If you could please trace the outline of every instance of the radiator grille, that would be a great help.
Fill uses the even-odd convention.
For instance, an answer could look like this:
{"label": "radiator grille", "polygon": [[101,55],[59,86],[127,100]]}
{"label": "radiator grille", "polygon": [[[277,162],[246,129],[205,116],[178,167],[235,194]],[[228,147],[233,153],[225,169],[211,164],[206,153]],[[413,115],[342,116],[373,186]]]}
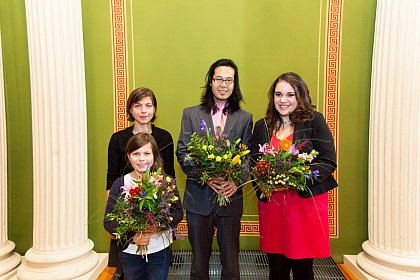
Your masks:
{"label": "radiator grille", "polygon": [[[239,259],[241,279],[246,280],[259,280],[268,279],[269,272],[268,265],[268,261],[265,253],[258,251],[248,250],[240,251]],[[172,265],[169,272],[169,280],[188,280],[189,276],[192,257],[191,251],[185,250],[173,250]],[[331,257],[327,258],[314,259],[314,269],[315,279],[345,280],[345,278]],[[211,280],[216,280],[220,279],[221,266],[219,259],[220,251],[213,251],[209,263],[210,267],[209,272]]]}

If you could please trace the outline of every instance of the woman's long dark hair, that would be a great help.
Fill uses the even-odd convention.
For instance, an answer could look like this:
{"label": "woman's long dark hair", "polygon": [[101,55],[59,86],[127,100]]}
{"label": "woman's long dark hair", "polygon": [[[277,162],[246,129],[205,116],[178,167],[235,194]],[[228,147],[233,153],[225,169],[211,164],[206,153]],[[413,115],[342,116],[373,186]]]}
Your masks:
{"label": "woman's long dark hair", "polygon": [[303,79],[298,74],[291,72],[286,72],[277,77],[271,86],[268,95],[269,101],[266,113],[266,119],[270,135],[275,132],[283,125],[283,121],[280,114],[276,109],[274,103],[274,99],[275,89],[278,83],[282,81],[288,82],[292,86],[294,90],[297,101],[297,108],[290,114],[289,118],[293,126],[295,126],[298,124],[302,124],[313,119],[313,112],[315,111],[315,107],[312,103],[309,93],[309,89]]}
{"label": "woman's long dark hair", "polygon": [[240,109],[240,102],[244,100],[240,89],[238,69],[236,65],[232,60],[228,59],[219,59],[211,65],[209,70],[206,76],[206,83],[203,88],[203,92],[201,98],[201,104],[199,104],[209,112],[216,106],[215,103],[212,90],[212,82],[214,73],[216,68],[221,66],[225,66],[233,68],[234,72],[234,85],[232,94],[229,98],[226,106],[223,112],[230,112],[228,113],[234,112]]}

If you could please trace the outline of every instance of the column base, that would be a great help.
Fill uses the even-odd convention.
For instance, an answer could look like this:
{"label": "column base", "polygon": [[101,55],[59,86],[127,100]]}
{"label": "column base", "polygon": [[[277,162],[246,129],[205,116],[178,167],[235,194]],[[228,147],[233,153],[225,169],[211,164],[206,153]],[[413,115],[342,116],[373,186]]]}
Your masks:
{"label": "column base", "polygon": [[[74,279],[88,274],[98,266],[99,260],[98,254],[92,250],[93,246],[93,241],[88,240],[77,246],[60,250],[48,251],[40,251],[33,248],[28,250],[22,263],[19,267],[17,273],[17,278],[23,280],[47,280]],[[85,280],[90,278],[81,278]]]}
{"label": "column base", "polygon": [[0,280],[8,280],[17,279],[16,275],[17,273],[17,268],[16,268],[11,271],[5,274],[0,276]]}
{"label": "column base", "polygon": [[375,258],[365,252],[360,252],[357,256],[356,260],[359,267],[364,271],[370,275],[375,277],[379,279],[389,280],[393,280],[397,279],[402,280],[416,280],[420,279],[420,271],[410,271],[404,270],[404,267],[400,267],[387,264],[379,261]]}
{"label": "column base", "polygon": [[[85,274],[73,279],[74,280],[97,280],[101,274],[107,266],[108,260],[108,253],[100,253],[98,254],[97,254],[99,259],[97,264],[92,270]],[[10,278],[6,278],[3,280],[19,280],[15,271],[14,275],[11,275]],[[24,263],[24,256],[22,259]],[[0,277],[0,280],[4,279]]]}
{"label": "column base", "polygon": [[376,279],[393,280],[397,279],[400,280],[409,280],[420,279],[420,258],[415,256],[404,256],[392,254],[382,251],[374,246],[368,241],[365,241],[362,246],[364,251],[355,256],[344,255],[344,265],[359,278],[363,280],[372,280]]}
{"label": "column base", "polygon": [[377,247],[369,241],[365,241],[362,245],[364,251],[358,254],[356,259],[358,266],[370,275],[382,279],[388,279],[392,280],[396,279],[403,280],[407,280],[420,279],[420,257],[416,255],[401,255],[385,251]]}
{"label": "column base", "polygon": [[81,276],[74,279],[75,280],[97,280],[101,274],[107,266],[108,262],[108,253],[98,253],[98,259],[99,257],[98,263],[91,271]]}
{"label": "column base", "polygon": [[360,280],[377,280],[377,278],[371,276],[364,272],[357,264],[357,256],[355,255],[344,255],[344,266],[353,274]]}
{"label": "column base", "polygon": [[[6,274],[10,274],[9,272],[13,270],[18,267],[18,266],[21,262],[21,257],[18,253],[14,252],[15,245],[14,242],[10,241],[6,241],[0,248],[0,280],[3,280],[2,276]],[[5,278],[3,279],[7,279],[9,278]]]}

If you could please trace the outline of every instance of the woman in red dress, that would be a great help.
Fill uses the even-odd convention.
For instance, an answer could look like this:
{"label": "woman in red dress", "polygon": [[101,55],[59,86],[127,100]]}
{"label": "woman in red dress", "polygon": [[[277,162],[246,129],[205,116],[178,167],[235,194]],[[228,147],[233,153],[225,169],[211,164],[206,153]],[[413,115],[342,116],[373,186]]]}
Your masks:
{"label": "woman in red dress", "polygon": [[257,122],[254,128],[252,144],[252,152],[254,161],[258,158],[260,145],[268,143],[278,150],[280,140],[287,138],[295,143],[305,143],[300,152],[310,153],[313,149],[320,152],[310,165],[313,171],[318,170],[319,174],[315,180],[306,180],[307,191],[301,191],[287,190],[274,192],[269,200],[261,197],[261,191],[256,187],[257,195],[259,199],[260,247],[261,251],[266,252],[268,257],[270,270],[270,279],[289,279],[291,270],[293,274],[293,279],[314,279],[313,266],[313,258],[330,257],[330,248],[328,224],[328,196],[327,192],[338,186],[332,175],[336,168],[336,156],[333,138],[322,114],[316,111],[312,104],[307,85],[297,73],[288,72],[281,75],[273,82],[268,94],[269,100],[266,116]]}

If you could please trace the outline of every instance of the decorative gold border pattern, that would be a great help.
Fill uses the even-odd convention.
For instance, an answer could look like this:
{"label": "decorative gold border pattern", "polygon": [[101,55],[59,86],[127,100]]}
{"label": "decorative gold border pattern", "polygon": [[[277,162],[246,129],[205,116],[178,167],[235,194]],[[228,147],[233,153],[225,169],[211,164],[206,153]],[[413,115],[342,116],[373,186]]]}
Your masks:
{"label": "decorative gold border pattern", "polygon": [[[335,143],[335,147],[338,147],[338,108],[340,66],[341,38],[343,0],[329,0],[327,4],[327,21],[326,40],[325,85],[324,108],[324,114],[328,125],[332,133]],[[329,229],[329,237],[338,238],[338,189],[334,189],[328,193],[328,201],[329,213],[328,217]],[[335,178],[338,179],[338,170],[335,173]],[[337,162],[338,160],[338,149],[337,150]]]}
{"label": "decorative gold border pattern", "polygon": [[125,112],[125,108],[128,91],[128,73],[127,50],[126,27],[126,20],[125,0],[110,0],[111,10],[111,16],[112,24],[111,28],[112,32],[112,43],[113,73],[113,81],[114,89],[113,87],[114,101],[114,130],[117,131],[121,130],[127,127],[128,123]]}
{"label": "decorative gold border pattern", "polygon": [[[259,222],[257,221],[241,221],[241,225],[240,234],[242,236],[259,236]],[[177,230],[177,234],[186,236],[188,233],[187,221],[183,220],[178,225]]]}
{"label": "decorative gold border pattern", "polygon": [[[325,117],[335,140],[335,146],[338,147],[338,106],[340,53],[341,49],[342,9],[343,4],[343,0],[329,0],[327,6],[326,43],[326,57],[324,111]],[[116,131],[126,128],[128,124],[125,112],[125,108],[128,91],[128,73],[127,50],[126,25],[126,13],[124,0],[110,0],[111,7],[113,51],[114,103],[114,116],[115,124],[114,126]],[[328,199],[329,215],[328,219],[329,227],[329,235],[334,238],[338,238],[338,189],[329,192]],[[259,221],[241,221],[241,236],[259,236]],[[184,219],[178,226],[178,233],[182,235],[187,235],[187,225]],[[335,175],[338,179],[338,170]],[[337,151],[337,160],[338,158],[338,149]]]}
{"label": "decorative gold border pattern", "polygon": [[177,229],[177,234],[187,236],[188,232],[188,229],[186,220],[183,220],[178,224]]}

